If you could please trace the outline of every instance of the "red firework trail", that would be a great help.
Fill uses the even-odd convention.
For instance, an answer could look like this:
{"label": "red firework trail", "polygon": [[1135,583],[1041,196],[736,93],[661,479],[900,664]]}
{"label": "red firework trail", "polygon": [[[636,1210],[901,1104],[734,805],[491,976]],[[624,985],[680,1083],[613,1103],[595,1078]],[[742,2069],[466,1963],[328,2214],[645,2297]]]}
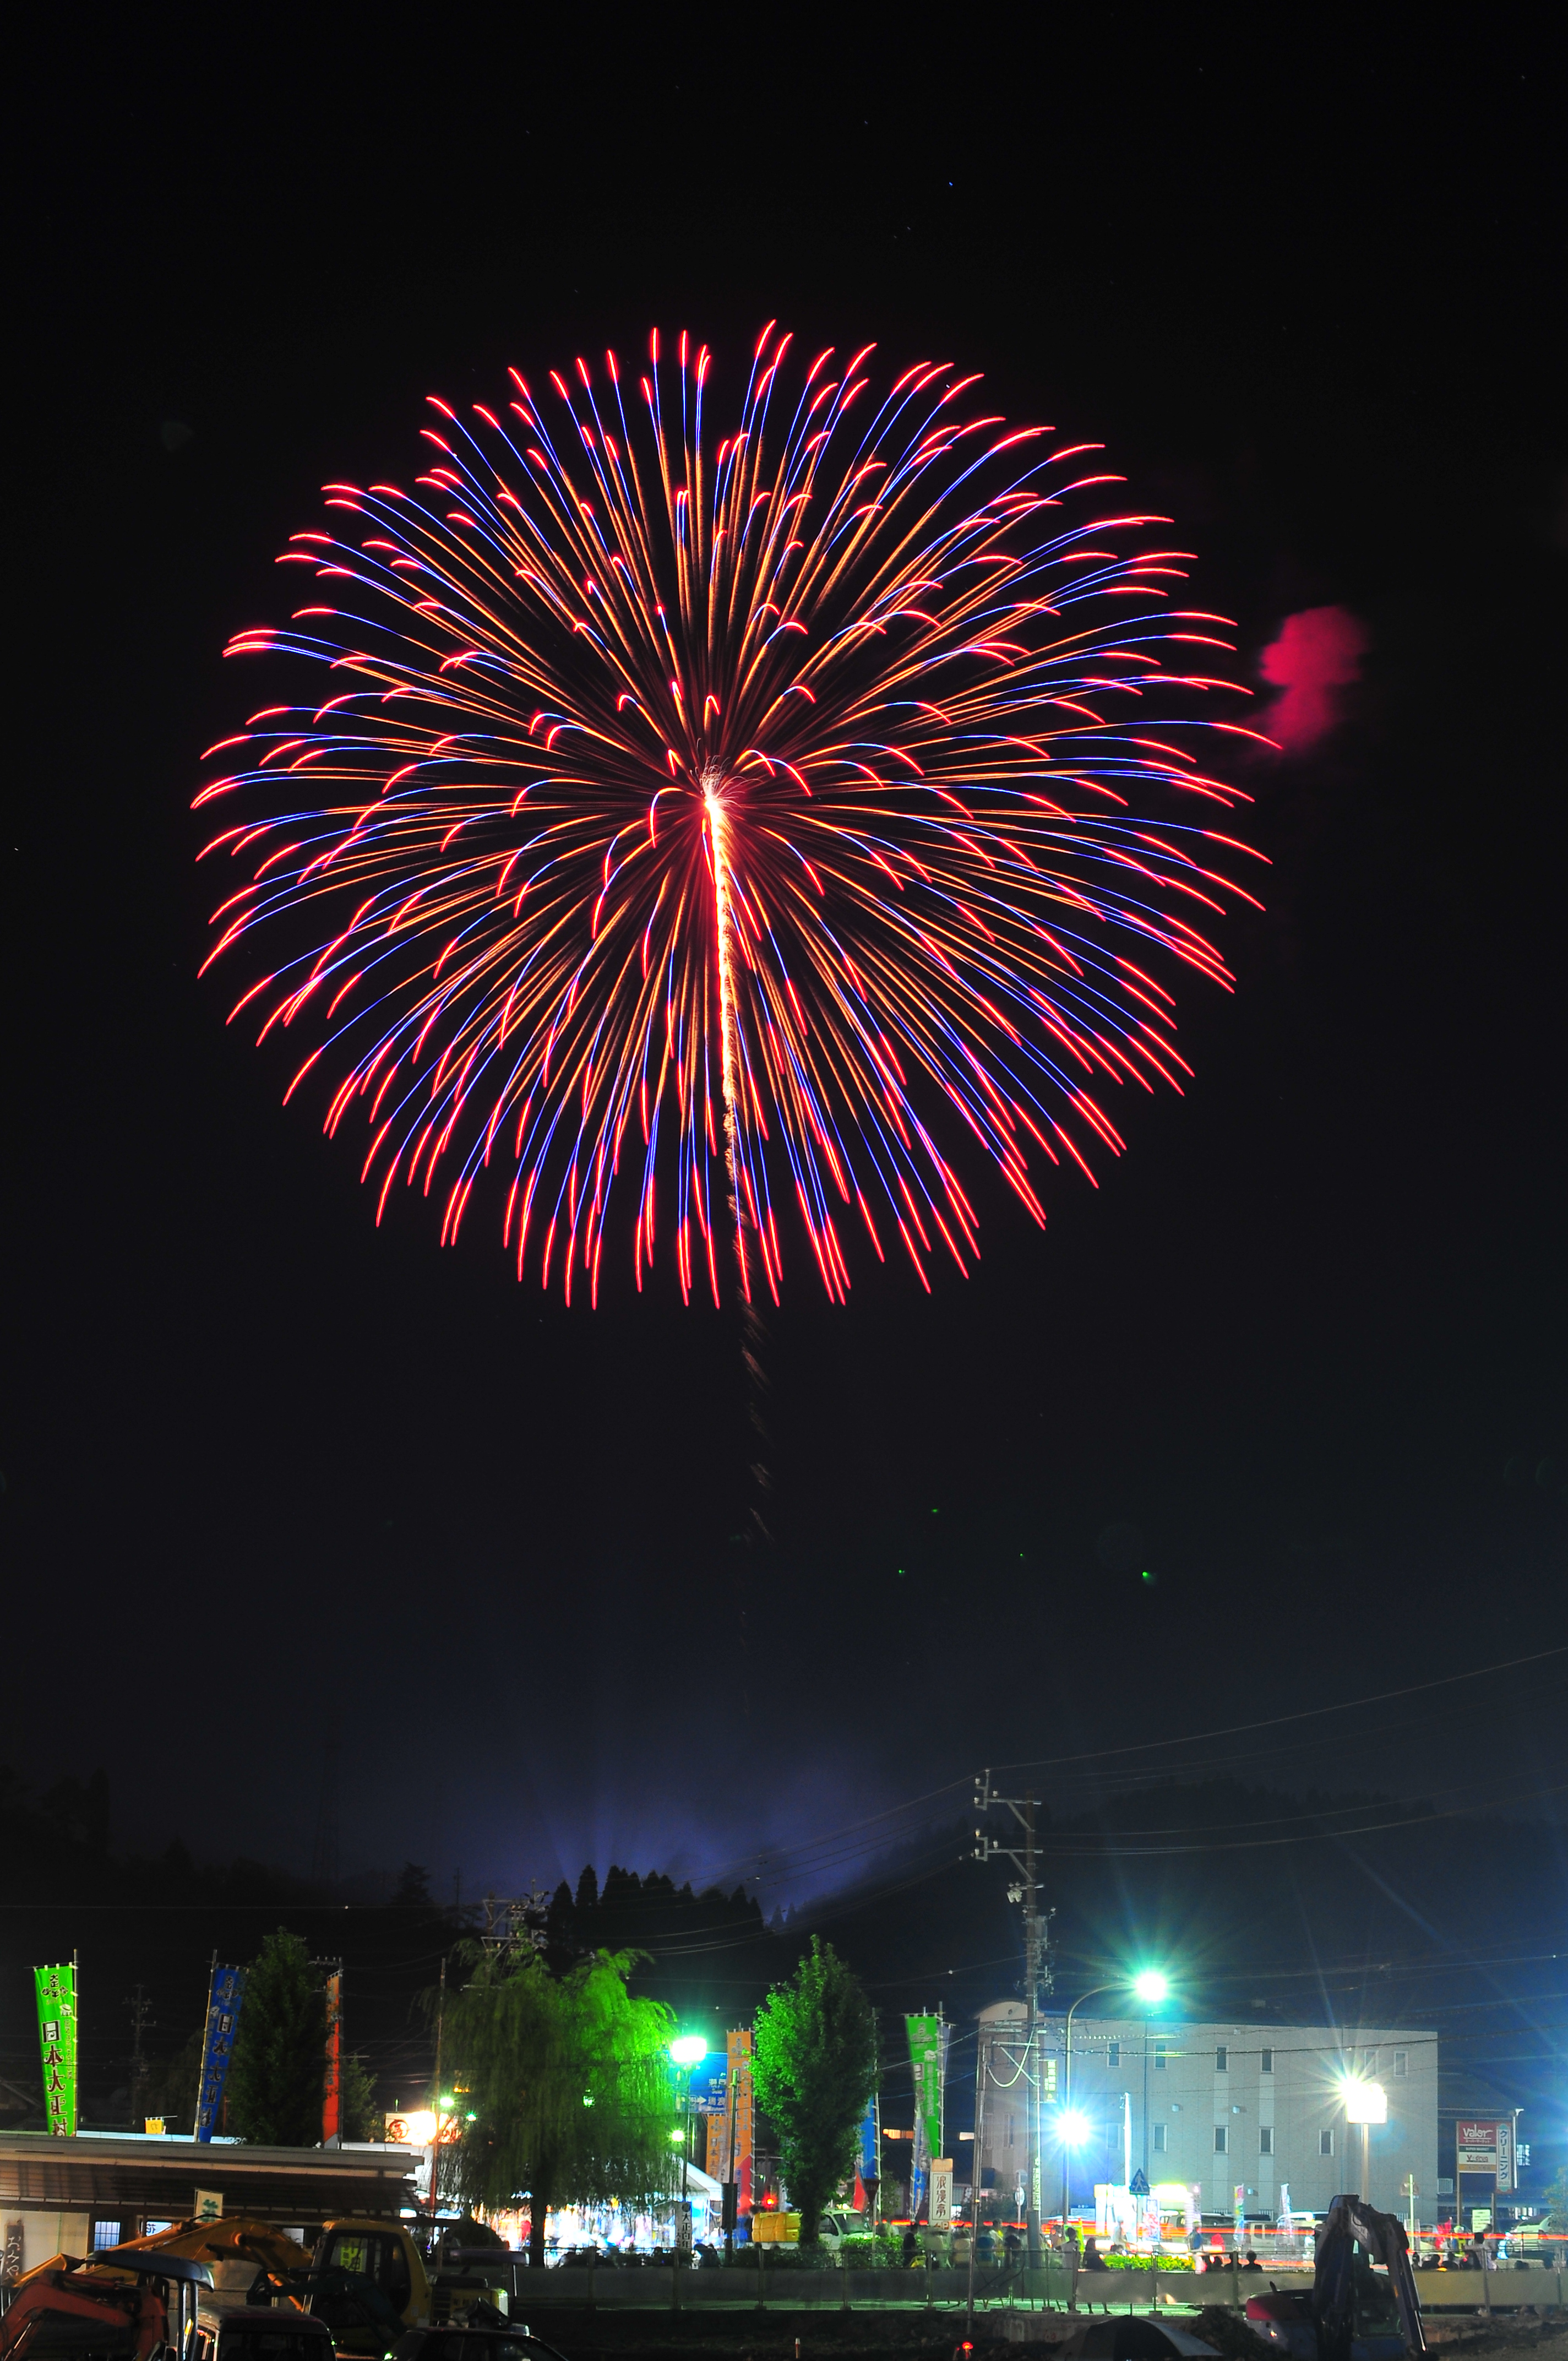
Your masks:
{"label": "red firework trail", "polygon": [[322,1028],[289,1093],[329,1057],[328,1132],[362,1109],[379,1214],[398,1177],[428,1193],[444,1160],[443,1242],[455,1239],[482,1169],[512,1167],[503,1237],[594,1297],[617,1185],[638,1286],[666,1224],[687,1298],[699,1263],[718,1301],[722,1228],[745,1296],[782,1279],[781,1194],[793,1194],[826,1290],[841,1300],[850,1281],[844,1227],[862,1224],[879,1258],[896,1235],[921,1276],[943,1247],[965,1268],[978,1251],[974,1209],[939,1135],[972,1134],[1037,1221],[1045,1217],[1030,1167],[1119,1148],[1102,1086],[1176,1082],[1170,962],[1229,982],[1202,927],[1236,888],[1213,865],[1247,849],[1209,824],[1245,797],[1200,766],[1202,694],[1234,685],[1193,672],[1224,619],[1170,608],[1185,554],[1147,545],[1157,519],[1127,513],[1073,522],[1074,499],[1118,481],[1043,427],[1008,428],[950,367],[918,365],[876,395],[862,348],[840,369],[826,351],[791,386],[787,335],[760,338],[735,422],[715,446],[705,430],[706,346],[625,383],[614,356],[536,396],[518,372],[504,409],[434,407],[428,467],[413,485],[327,486],[336,529],[296,534],[280,563],[311,567],[330,599],[236,636],[227,653],[307,658],[334,675],[325,701],[270,706],[214,750],[224,767],[196,801],[238,796],[248,816],[204,848],[254,862],[250,883],[222,904],[214,960],[267,928],[279,962],[239,1000],[274,1027]]}

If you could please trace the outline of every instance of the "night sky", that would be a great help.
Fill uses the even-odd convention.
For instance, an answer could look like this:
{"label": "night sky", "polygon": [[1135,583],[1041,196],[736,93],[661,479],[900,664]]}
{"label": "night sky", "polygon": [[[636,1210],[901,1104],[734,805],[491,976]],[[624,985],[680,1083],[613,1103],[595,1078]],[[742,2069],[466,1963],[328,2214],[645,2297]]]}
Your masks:
{"label": "night sky", "polygon": [[[342,1866],[547,1885],[590,1857],[801,1890],[835,1873],[762,1857],[993,1764],[1028,1760],[1058,1810],[1135,1773],[1219,1763],[1288,1791],[1365,1789],[1563,1822],[1562,1660],[1186,1749],[1168,1742],[1467,1673],[1567,1642],[1568,1406],[1563,1374],[1562,593],[1568,522],[1557,325],[1560,98],[1519,16],[1426,25],[1416,47],[1370,20],[1252,19],[1238,48],[1198,15],[1110,8],[925,18],[848,12],[655,18],[389,16],[354,38],[311,11],[66,21],[31,56],[11,484],[23,517],[9,864],[13,1378],[5,1428],[5,1754],[34,1781],[107,1766],[117,1840],[310,1865],[327,1736],[340,1732]],[[200,752],[265,698],[218,659],[231,631],[284,609],[272,557],[334,477],[410,473],[424,394],[493,401],[509,362],[538,370],[685,326],[715,346],[729,389],[770,317],[815,345],[877,340],[889,373],[927,354],[985,370],[999,409],[1092,440],[1201,555],[1197,599],[1239,619],[1239,675],[1255,685],[1289,615],[1343,608],[1366,641],[1332,730],[1290,755],[1242,760],[1268,907],[1223,927],[1239,989],[1183,994],[1188,1092],[1117,1106],[1126,1159],[1051,1180],[1043,1235],[973,1157],[984,1259],[971,1279],[858,1264],[849,1309],[827,1305],[798,1240],[765,1335],[771,1543],[751,1528],[737,1318],[615,1287],[596,1313],[515,1282],[491,1205],[443,1253],[428,1204],[406,1200],[378,1232],[352,1149],[280,1093],[292,1063],[224,1028],[230,992],[195,982],[212,901],[191,803]]]}

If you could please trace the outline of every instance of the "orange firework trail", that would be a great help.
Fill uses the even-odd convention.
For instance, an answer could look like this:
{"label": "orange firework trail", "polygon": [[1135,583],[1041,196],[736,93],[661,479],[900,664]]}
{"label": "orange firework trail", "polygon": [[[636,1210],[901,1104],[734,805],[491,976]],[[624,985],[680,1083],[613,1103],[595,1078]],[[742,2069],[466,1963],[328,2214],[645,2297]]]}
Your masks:
{"label": "orange firework trail", "polygon": [[1223,619],[1170,609],[1184,555],[1150,546],[1152,517],[1073,517],[1074,500],[1119,479],[1092,468],[1091,451],[984,413],[974,379],[922,364],[874,393],[865,348],[839,368],[830,351],[792,379],[787,335],[761,337],[733,424],[715,445],[705,428],[706,347],[625,381],[613,354],[538,397],[515,370],[510,401],[465,419],[438,401],[427,468],[412,485],[328,486],[336,529],[296,534],[280,562],[312,568],[329,600],[235,637],[229,654],[287,654],[327,668],[327,696],[255,713],[197,800],[239,797],[247,815],[204,849],[251,863],[250,881],[222,904],[213,960],[262,939],[277,961],[236,1007],[321,1037],[289,1088],[327,1075],[326,1130],[365,1119],[379,1217],[396,1181],[443,1194],[442,1240],[454,1241],[483,1170],[510,1171],[502,1232],[518,1262],[596,1294],[614,1199],[639,1286],[667,1228],[685,1296],[702,1270],[717,1301],[726,1230],[743,1296],[779,1290],[791,1197],[830,1296],[849,1287],[848,1232],[905,1247],[923,1280],[939,1250],[965,1268],[978,1251],[974,1207],[948,1156],[967,1133],[1039,1221],[1038,1169],[1121,1148],[1103,1087],[1178,1080],[1168,977],[1177,964],[1229,982],[1202,927],[1234,893],[1214,865],[1246,850],[1211,824],[1244,797],[1201,765],[1203,696],[1231,685],[1192,671]]}

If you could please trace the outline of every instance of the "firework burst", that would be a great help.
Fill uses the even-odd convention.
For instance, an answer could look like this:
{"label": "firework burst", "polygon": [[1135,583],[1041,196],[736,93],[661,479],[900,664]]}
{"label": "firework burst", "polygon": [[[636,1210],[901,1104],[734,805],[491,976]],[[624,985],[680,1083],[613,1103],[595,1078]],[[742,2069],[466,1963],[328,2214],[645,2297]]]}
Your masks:
{"label": "firework burst", "polygon": [[1246,850],[1213,825],[1242,797],[1201,765],[1201,695],[1230,685],[1195,672],[1223,619],[1171,608],[1186,557],[1148,544],[1157,518],[1074,512],[1109,477],[1044,427],[1008,428],[950,367],[913,367],[878,395],[863,351],[790,373],[788,335],[762,335],[734,420],[716,444],[704,420],[711,357],[681,336],[675,366],[576,370],[466,419],[440,401],[415,484],[326,487],[334,529],[298,533],[280,562],[312,570],[326,600],[235,637],[229,655],[284,654],[324,668],[326,695],[255,713],[196,800],[238,799],[244,816],[204,849],[250,863],[250,881],[221,906],[212,961],[259,939],[280,946],[232,1012],[321,1037],[288,1089],[324,1073],[328,1133],[364,1119],[378,1220],[398,1180],[441,1197],[443,1242],[455,1240],[482,1171],[509,1173],[502,1233],[518,1263],[596,1294],[614,1204],[639,1287],[667,1235],[685,1296],[703,1276],[716,1299],[731,1252],[740,1293],[779,1292],[791,1200],[830,1297],[849,1287],[849,1234],[905,1250],[924,1283],[934,1254],[977,1255],[976,1213],[952,1158],[966,1136],[986,1152],[1037,1222],[1043,1168],[1119,1149],[1105,1086],[1179,1082],[1169,983],[1179,967],[1229,981],[1203,928],[1236,888],[1215,867]]}

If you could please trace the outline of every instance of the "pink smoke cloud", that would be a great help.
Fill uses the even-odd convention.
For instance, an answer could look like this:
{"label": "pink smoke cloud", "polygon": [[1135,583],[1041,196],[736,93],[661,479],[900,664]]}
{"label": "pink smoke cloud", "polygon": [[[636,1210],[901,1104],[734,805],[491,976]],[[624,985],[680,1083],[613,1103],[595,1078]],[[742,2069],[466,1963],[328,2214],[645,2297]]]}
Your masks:
{"label": "pink smoke cloud", "polygon": [[1340,691],[1360,678],[1360,661],[1371,642],[1365,625],[1348,609],[1331,605],[1301,610],[1286,618],[1277,639],[1264,651],[1260,667],[1263,676],[1281,689],[1264,721],[1267,732],[1288,754],[1307,750],[1330,732],[1340,719]]}

